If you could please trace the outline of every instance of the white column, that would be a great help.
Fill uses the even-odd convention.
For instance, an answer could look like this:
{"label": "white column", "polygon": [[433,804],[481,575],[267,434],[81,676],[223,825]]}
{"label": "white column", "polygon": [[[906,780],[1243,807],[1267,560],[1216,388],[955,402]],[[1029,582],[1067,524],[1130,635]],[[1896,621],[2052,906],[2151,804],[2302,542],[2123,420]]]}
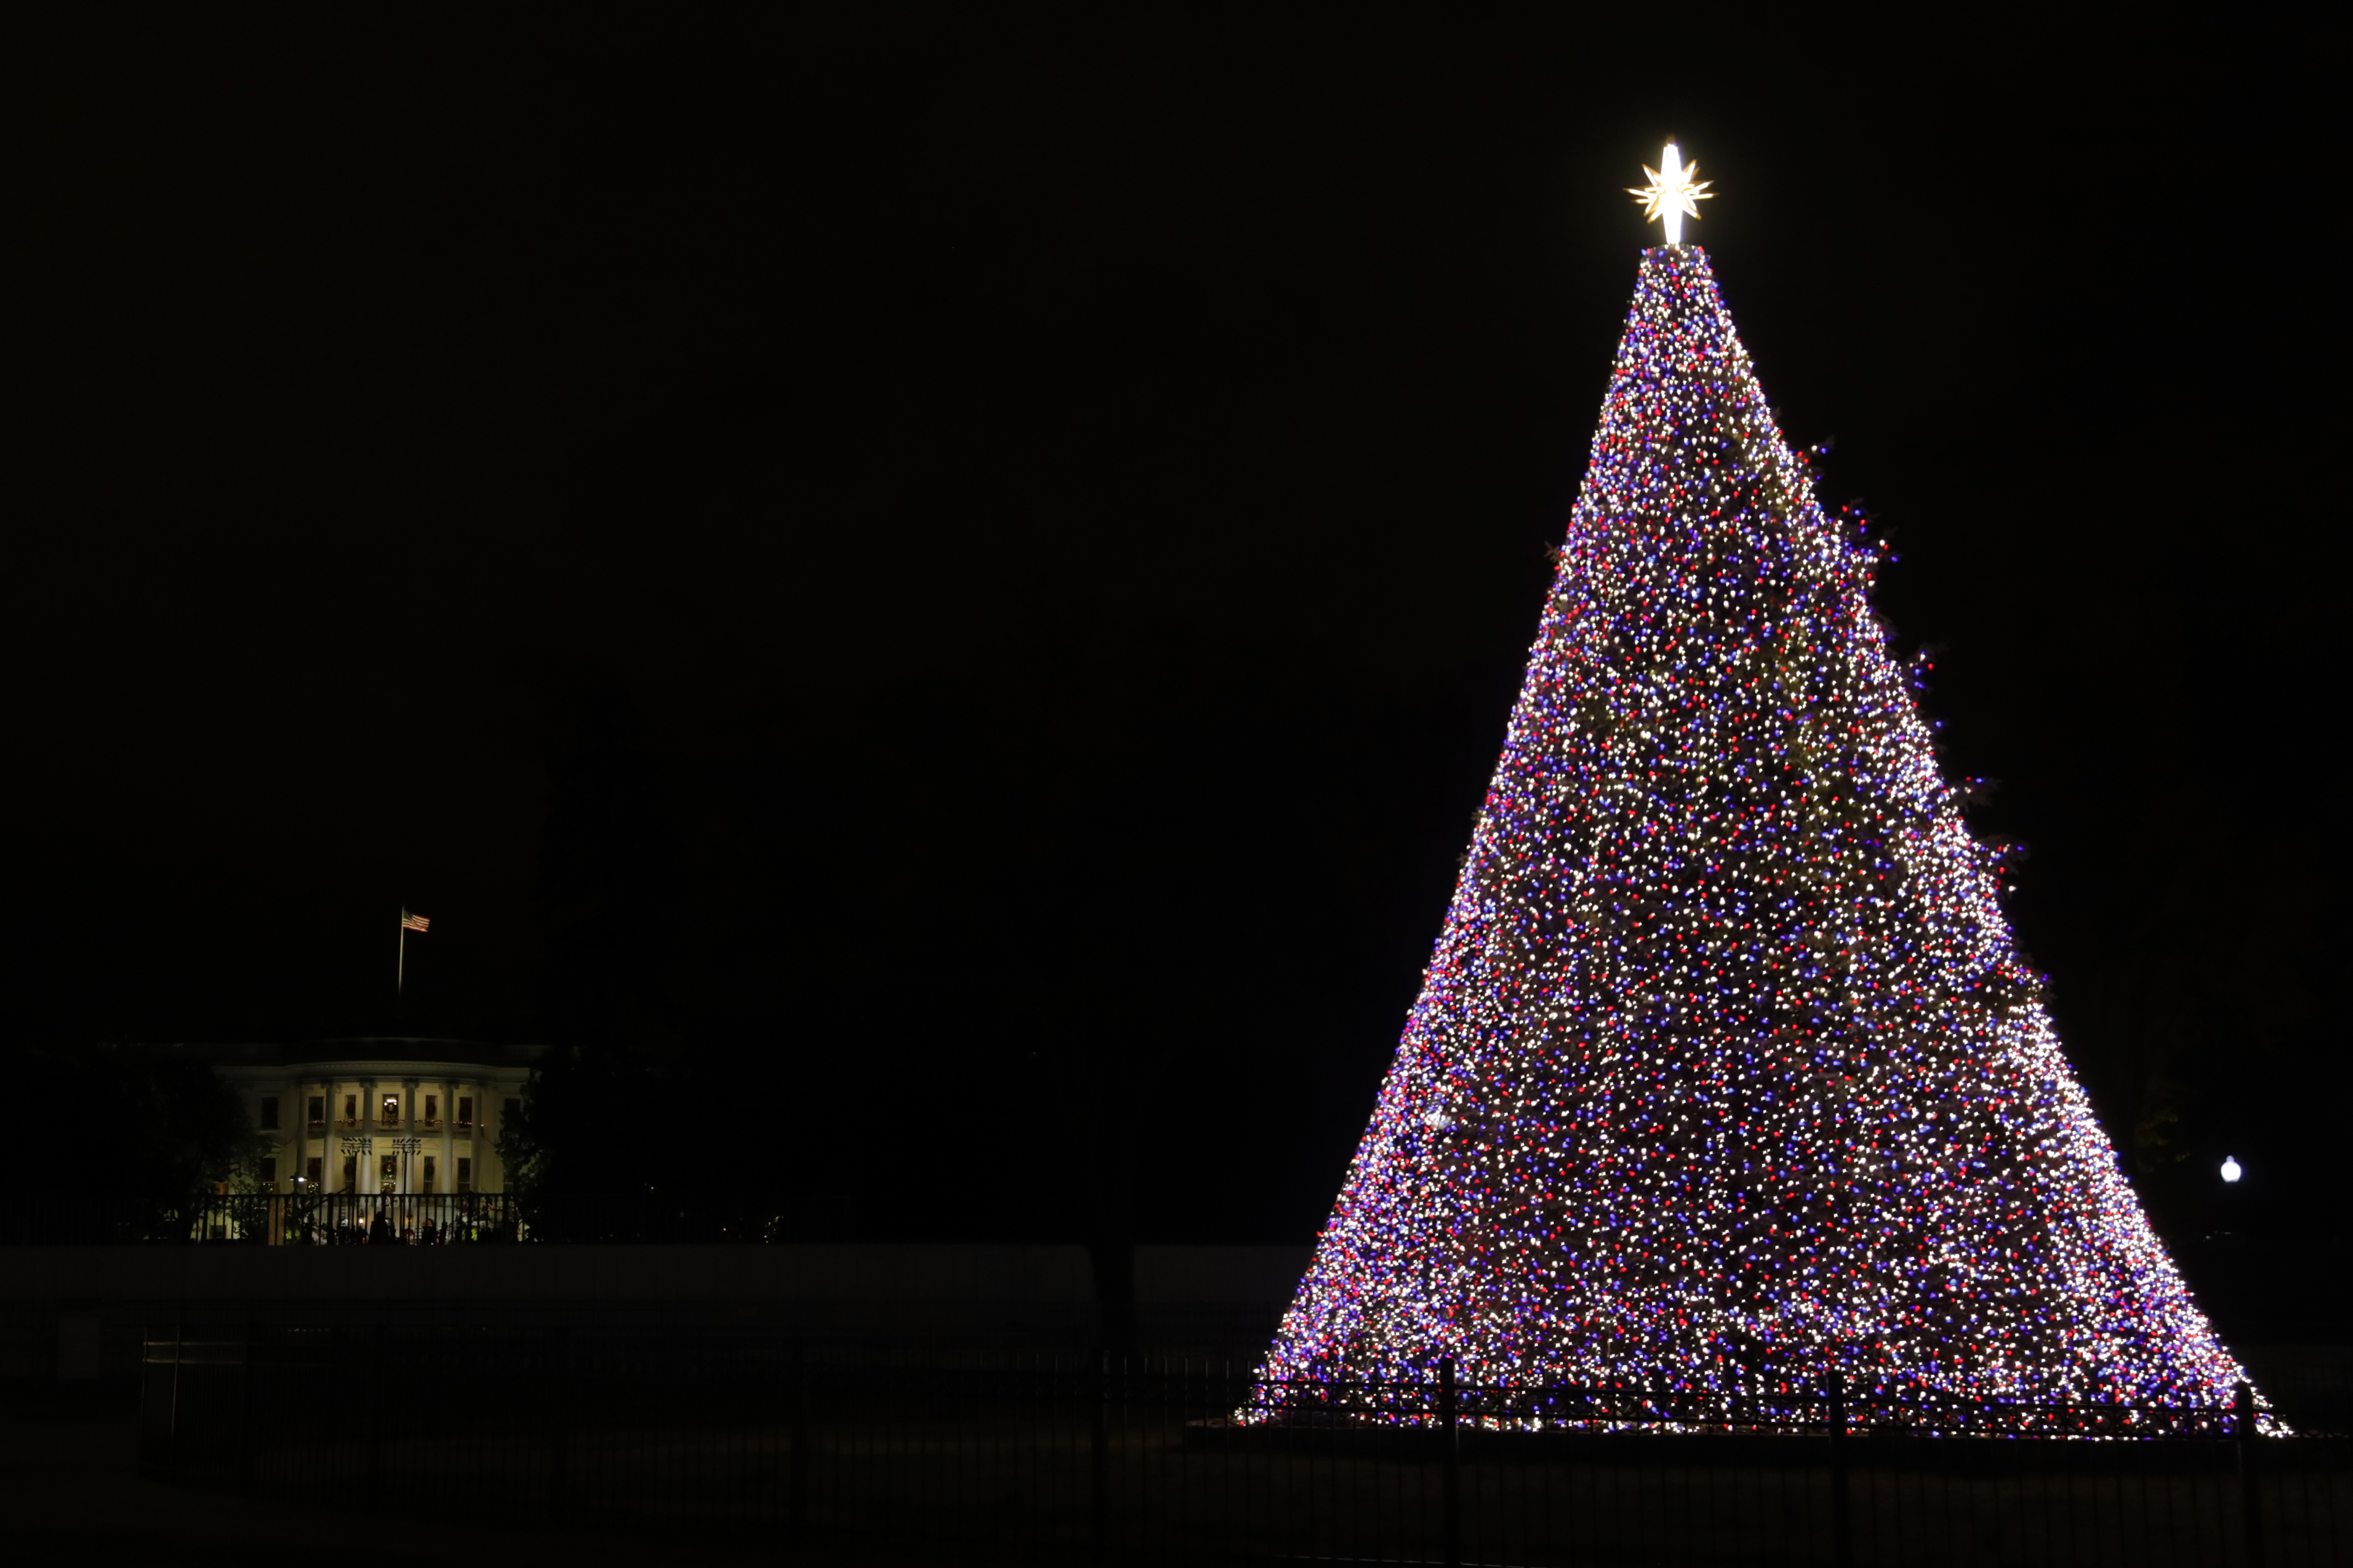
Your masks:
{"label": "white column", "polygon": [[301,1141],[298,1122],[290,1131],[289,1119],[300,1112],[297,1086],[290,1079],[269,1085],[278,1104],[277,1127],[272,1130],[275,1178],[269,1182],[261,1210],[266,1245],[283,1245],[286,1231],[286,1206],[283,1195],[291,1190],[290,1177],[299,1170]]}
{"label": "white column", "polygon": [[[412,1077],[402,1081],[402,1115],[401,1136],[414,1138],[417,1132],[417,1122],[419,1110],[419,1080]],[[418,1180],[421,1174],[417,1155],[402,1159],[398,1180],[403,1195],[411,1195],[418,1190]]]}
{"label": "white column", "polygon": [[274,1178],[267,1191],[274,1194],[285,1173],[282,1169],[286,1161],[286,1116],[290,1097],[285,1084],[262,1081],[257,1085],[256,1113],[259,1108],[259,1099],[276,1098],[279,1103],[279,1116],[276,1126],[263,1132],[271,1146],[273,1169],[280,1169],[280,1175]]}
{"label": "white column", "polygon": [[[494,1125],[488,1111],[480,1118],[483,1135],[477,1139],[477,1180],[486,1180],[486,1173],[491,1161],[496,1159],[496,1134],[503,1132],[504,1099],[502,1084],[493,1080],[486,1083],[485,1104],[496,1107],[497,1120]],[[499,1171],[499,1190],[504,1191],[503,1168]]]}
{"label": "white column", "polygon": [[454,1148],[455,1086],[445,1078],[439,1085],[442,1105],[440,1145],[437,1168],[437,1195],[454,1192]]}
{"label": "white column", "polygon": [[358,1103],[361,1114],[356,1130],[365,1141],[367,1152],[359,1156],[354,1173],[356,1191],[373,1197],[381,1186],[375,1171],[375,1133],[378,1125],[380,1113],[378,1082],[373,1078],[365,1078],[361,1081],[360,1096]]}
{"label": "white column", "polygon": [[[322,1079],[317,1085],[321,1091],[321,1116],[317,1130],[321,1140],[321,1176],[317,1191],[323,1192],[332,1191],[332,1172],[333,1140],[332,1124],[334,1108],[332,1082]],[[307,1102],[304,1107],[305,1155],[310,1133]]]}

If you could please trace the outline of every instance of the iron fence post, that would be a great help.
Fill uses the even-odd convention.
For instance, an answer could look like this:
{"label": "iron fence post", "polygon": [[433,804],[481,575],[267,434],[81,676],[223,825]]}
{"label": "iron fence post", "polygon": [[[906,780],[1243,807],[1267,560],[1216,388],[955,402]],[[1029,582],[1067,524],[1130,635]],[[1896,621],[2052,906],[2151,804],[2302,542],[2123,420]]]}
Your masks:
{"label": "iron fence post", "polygon": [[372,1329],[369,1361],[364,1494],[372,1510],[381,1499],[384,1400],[385,1325],[377,1324]]}
{"label": "iron fence post", "polygon": [[1459,1568],[1461,1561],[1461,1523],[1457,1388],[1455,1362],[1451,1357],[1441,1357],[1439,1365],[1439,1407],[1441,1450],[1441,1517],[1443,1560],[1447,1568]]}
{"label": "iron fence post", "polygon": [[1101,1348],[1094,1356],[1092,1381],[1092,1440],[1091,1446],[1090,1535],[1092,1560],[1099,1565],[1108,1561],[1109,1533],[1108,1461],[1109,1350]]}
{"label": "iron fence post", "polygon": [[249,1319],[245,1326],[238,1376],[238,1404],[236,1458],[236,1486],[240,1496],[252,1491],[253,1384],[254,1328]]}
{"label": "iron fence post", "polygon": [[792,1349],[793,1404],[788,1478],[787,1522],[788,1540],[796,1550],[807,1545],[807,1499],[810,1434],[808,1372],[804,1343],[797,1339]]}
{"label": "iron fence post", "polygon": [[139,1463],[142,1473],[151,1467],[153,1444],[150,1410],[153,1401],[154,1374],[153,1369],[155,1349],[154,1328],[153,1322],[142,1322],[141,1335],[139,1420],[138,1426],[138,1445]]}
{"label": "iron fence post", "polygon": [[174,1345],[165,1446],[166,1464],[176,1471],[179,1463],[177,1418],[179,1404],[180,1381],[185,1342],[185,1320],[175,1319],[174,1329]]}
{"label": "iron fence post", "polygon": [[1842,1372],[1831,1372],[1825,1383],[1829,1435],[1831,1493],[1833,1563],[1836,1568],[1851,1568],[1853,1559],[1847,1446],[1848,1408]]}
{"label": "iron fence post", "polygon": [[567,1464],[568,1408],[567,1393],[568,1333],[561,1327],[555,1330],[551,1359],[554,1373],[548,1404],[552,1425],[551,1509],[560,1520],[565,1511],[568,1487]]}
{"label": "iron fence post", "polygon": [[2260,1520],[2256,1444],[2260,1432],[2252,1385],[2242,1380],[2234,1387],[2233,1423],[2241,1505],[2242,1560],[2247,1568],[2261,1568],[2263,1563],[2263,1538]]}

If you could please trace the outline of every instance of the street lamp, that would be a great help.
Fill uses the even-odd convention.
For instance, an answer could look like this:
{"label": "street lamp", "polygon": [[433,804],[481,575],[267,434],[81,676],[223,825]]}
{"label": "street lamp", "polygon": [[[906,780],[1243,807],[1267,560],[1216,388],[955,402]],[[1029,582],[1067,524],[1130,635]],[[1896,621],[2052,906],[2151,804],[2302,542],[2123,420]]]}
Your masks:
{"label": "street lamp", "polygon": [[2221,1179],[2227,1184],[2235,1184],[2242,1179],[2243,1168],[2232,1156],[2226,1155],[2220,1169]]}

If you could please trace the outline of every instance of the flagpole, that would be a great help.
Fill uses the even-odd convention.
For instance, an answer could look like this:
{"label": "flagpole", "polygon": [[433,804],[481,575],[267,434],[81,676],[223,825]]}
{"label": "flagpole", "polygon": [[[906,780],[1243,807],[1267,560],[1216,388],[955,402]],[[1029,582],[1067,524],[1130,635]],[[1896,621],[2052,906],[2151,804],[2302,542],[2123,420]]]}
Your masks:
{"label": "flagpole", "polygon": [[405,991],[405,969],[406,938],[407,931],[413,928],[423,934],[428,929],[429,923],[427,917],[414,913],[403,906],[401,910],[396,976],[396,1005]]}

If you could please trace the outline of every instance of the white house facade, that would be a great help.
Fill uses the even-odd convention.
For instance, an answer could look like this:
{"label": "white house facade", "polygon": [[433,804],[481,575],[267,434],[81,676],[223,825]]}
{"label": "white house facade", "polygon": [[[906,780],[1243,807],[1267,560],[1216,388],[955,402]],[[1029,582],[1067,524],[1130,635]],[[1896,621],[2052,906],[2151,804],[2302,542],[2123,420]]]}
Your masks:
{"label": "white house facade", "polygon": [[239,1093],[253,1125],[270,1147],[257,1173],[261,1190],[282,1194],[439,1195],[504,1192],[506,1174],[496,1148],[501,1132],[519,1112],[532,1065],[545,1048],[426,1038],[354,1038],[284,1044],[190,1046]]}

